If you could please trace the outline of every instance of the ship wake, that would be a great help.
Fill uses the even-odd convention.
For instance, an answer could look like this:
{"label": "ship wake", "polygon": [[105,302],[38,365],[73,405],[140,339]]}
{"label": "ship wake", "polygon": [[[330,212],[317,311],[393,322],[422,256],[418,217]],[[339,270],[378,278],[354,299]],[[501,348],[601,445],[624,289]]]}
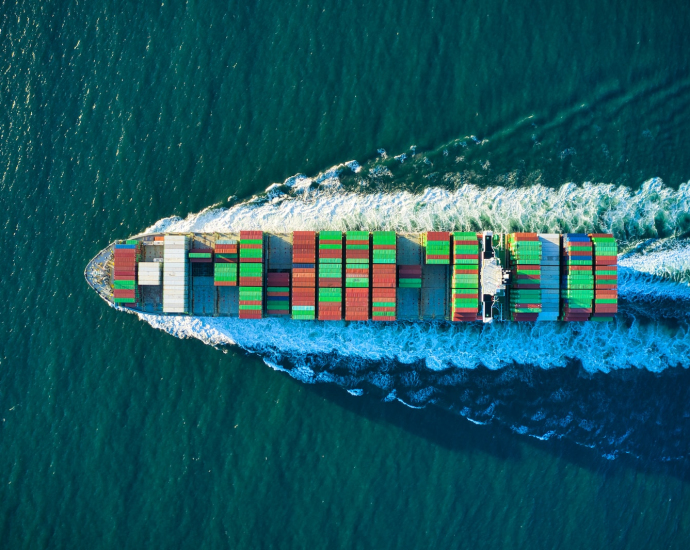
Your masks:
{"label": "ship wake", "polygon": [[[690,412],[668,422],[669,443],[653,449],[640,448],[642,419],[659,414],[660,402],[652,395],[640,396],[639,405],[608,403],[604,393],[582,389],[616,379],[615,388],[644,393],[634,382],[643,374],[621,383],[624,373],[644,372],[646,377],[664,376],[647,381],[646,387],[663,384],[690,366],[690,242],[680,237],[690,206],[690,187],[686,184],[674,192],[655,179],[646,182],[638,192],[609,185],[566,185],[556,190],[537,186],[515,189],[464,185],[454,190],[431,188],[422,192],[360,193],[341,189],[338,177],[343,165],[312,179],[298,178],[268,189],[266,195],[229,208],[215,208],[184,218],[167,218],[150,227],[145,233],[165,231],[223,232],[254,228],[278,232],[302,229],[356,229],[409,231],[481,229],[551,232],[613,232],[621,242],[619,284],[620,312],[613,323],[497,323],[493,324],[300,322],[284,319],[241,320],[232,318],[174,317],[138,314],[152,326],[182,338],[196,338],[225,350],[232,345],[260,355],[266,364],[306,383],[332,383],[358,395],[373,395],[385,401],[397,400],[415,408],[435,403],[477,422],[497,422],[511,427],[514,431],[540,438],[569,437],[582,444],[599,448],[607,457],[623,452],[673,459],[686,454],[675,434]],[[522,398],[537,387],[550,385],[550,393],[536,392],[532,401]],[[521,397],[519,407],[508,396],[514,392]]]}

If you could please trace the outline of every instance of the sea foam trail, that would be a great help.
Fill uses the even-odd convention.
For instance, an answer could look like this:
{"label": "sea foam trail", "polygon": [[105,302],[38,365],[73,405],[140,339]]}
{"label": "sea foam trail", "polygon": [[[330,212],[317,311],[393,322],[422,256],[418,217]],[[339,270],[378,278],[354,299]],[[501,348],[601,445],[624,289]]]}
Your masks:
{"label": "sea foam trail", "polygon": [[[181,338],[193,337],[213,345],[235,344],[245,349],[267,356],[273,361],[288,359],[299,366],[303,358],[333,354],[353,360],[352,369],[356,371],[357,361],[395,361],[409,364],[423,362],[428,369],[439,370],[451,368],[472,369],[482,366],[495,370],[517,363],[537,366],[544,369],[564,367],[573,359],[580,361],[584,369],[590,372],[607,372],[611,370],[634,367],[659,372],[669,367],[690,365],[690,336],[686,327],[669,328],[658,324],[642,324],[619,319],[611,323],[564,324],[556,323],[498,323],[491,325],[462,325],[393,323],[381,325],[375,323],[305,322],[277,319],[252,321],[226,318],[200,318],[169,317],[140,314],[141,318],[153,326]],[[305,382],[318,382],[318,374],[304,371],[297,376]]]}
{"label": "sea foam trail", "polygon": [[[690,206],[690,187],[685,183],[677,192],[665,187],[659,179],[648,180],[638,192],[609,185],[565,185],[558,191],[539,186],[521,189],[462,187],[455,191],[434,188],[417,195],[406,192],[367,194],[336,191],[339,166],[314,180],[287,181],[283,186],[269,188],[269,196],[225,209],[210,209],[183,219],[167,218],[147,229],[146,233],[165,231],[223,232],[257,228],[276,232],[303,229],[391,229],[399,231],[481,228],[508,231],[516,229],[538,231],[613,231],[619,238],[628,239],[630,252],[621,256],[620,296],[623,302],[637,300],[652,302],[670,298],[690,305],[688,275],[690,248],[686,242],[671,239],[652,239],[636,246],[633,241],[661,232],[676,233]],[[213,345],[234,344],[263,355],[273,365],[286,358],[299,367],[290,374],[307,382],[322,380],[329,374],[309,368],[303,358],[333,354],[352,360],[351,370],[356,370],[358,362],[395,361],[406,364],[423,362],[429,370],[442,370],[450,368],[473,369],[480,365],[495,370],[514,363],[534,365],[544,369],[566,366],[571,359],[579,360],[587,371],[600,372],[633,367],[657,372],[673,366],[690,366],[690,339],[686,322],[672,328],[658,323],[639,323],[633,315],[620,315],[615,322],[606,324],[518,323],[497,323],[489,326],[434,323],[309,323],[278,319],[254,321],[223,318],[203,318],[169,317],[140,314],[149,324],[180,337],[194,337]],[[327,180],[329,190],[312,186]]]}
{"label": "sea foam trail", "polygon": [[690,183],[682,184],[677,191],[667,188],[659,178],[650,179],[637,191],[608,184],[566,184],[557,190],[538,185],[520,188],[461,186],[454,190],[431,188],[417,194],[405,191],[386,193],[368,193],[346,192],[338,188],[338,174],[347,168],[337,167],[316,178],[291,178],[281,185],[269,187],[266,196],[225,209],[208,209],[183,219],[175,217],[162,219],[145,232],[236,231],[243,229],[258,229],[275,232],[298,230],[346,230],[350,229],[412,231],[447,230],[473,230],[557,232],[613,232],[619,240],[628,241],[673,235],[690,229]]}

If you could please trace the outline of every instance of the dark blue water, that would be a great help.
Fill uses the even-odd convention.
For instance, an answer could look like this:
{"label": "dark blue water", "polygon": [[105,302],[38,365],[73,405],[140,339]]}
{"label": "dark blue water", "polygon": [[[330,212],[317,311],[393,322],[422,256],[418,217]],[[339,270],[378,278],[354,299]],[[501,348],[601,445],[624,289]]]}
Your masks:
{"label": "dark blue water", "polygon": [[[688,386],[685,240],[690,229],[688,210],[690,103],[688,9],[682,2],[534,3],[524,7],[502,1],[460,4],[441,0],[422,3],[192,2],[155,4],[54,2],[1,3],[0,190],[5,211],[0,247],[4,264],[0,351],[0,539],[6,548],[273,547],[500,547],[685,548],[688,541]],[[256,355],[236,345],[219,350],[195,340],[180,340],[107,307],[82,281],[85,263],[114,238],[135,234],[165,217],[244,200],[297,173],[312,175],[354,158],[364,169],[343,173],[330,201],[345,194],[389,193],[502,187],[513,193],[510,213],[484,199],[476,217],[427,198],[412,202],[414,223],[611,228],[632,251],[640,239],[670,239],[674,254],[634,264],[651,276],[637,275],[619,327],[626,346],[601,346],[603,353],[585,353],[586,341],[573,335],[515,341],[514,350],[540,350],[536,359],[502,363],[486,352],[468,368],[417,360],[350,358],[335,349],[319,354],[274,348]],[[597,188],[595,202],[567,187],[556,208],[538,188],[558,190],[567,183],[624,186]],[[289,370],[306,365],[325,382],[311,385],[265,366],[264,358]],[[434,219],[423,221],[421,202],[433,204]],[[387,212],[374,212],[356,222],[366,226]],[[669,280],[682,286],[666,299]],[[657,290],[643,300],[642,285]],[[341,223],[357,221],[349,210]]]}

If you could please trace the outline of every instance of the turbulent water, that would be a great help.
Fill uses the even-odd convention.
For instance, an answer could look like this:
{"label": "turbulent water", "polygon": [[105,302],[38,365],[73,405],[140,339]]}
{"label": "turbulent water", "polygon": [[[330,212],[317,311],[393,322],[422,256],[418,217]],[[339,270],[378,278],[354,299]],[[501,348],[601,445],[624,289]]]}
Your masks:
{"label": "turbulent water", "polygon": [[[301,323],[282,318],[253,321],[223,318],[188,318],[138,314],[153,326],[183,338],[197,338],[213,346],[235,345],[260,355],[268,366],[285,371],[301,382],[338,384],[354,395],[372,394],[386,401],[398,400],[411,407],[440,405],[476,422],[496,421],[508,424],[518,433],[546,439],[567,436],[579,443],[598,448],[611,458],[623,451],[667,460],[685,457],[684,430],[690,410],[663,417],[664,445],[644,448],[649,435],[637,418],[655,414],[662,402],[642,398],[633,405],[603,404],[600,395],[573,389],[572,371],[579,368],[589,374],[635,369],[659,373],[671,368],[690,368],[690,240],[681,238],[690,210],[690,183],[672,191],[656,178],[645,182],[638,191],[606,184],[564,185],[556,190],[540,186],[512,188],[462,184],[454,188],[429,188],[419,192],[346,190],[340,177],[355,174],[361,187],[374,186],[381,160],[374,160],[366,172],[357,161],[341,164],[312,178],[301,175],[273,185],[255,199],[227,208],[211,208],[185,218],[166,218],[149,227],[144,234],[163,231],[217,232],[256,229],[271,231],[354,229],[413,231],[482,229],[554,232],[613,232],[621,242],[619,294],[621,311],[613,323],[496,323],[491,325],[435,323]],[[517,406],[504,397],[526,392],[521,386],[537,389],[546,379],[553,388],[547,393],[536,392],[534,398]],[[446,173],[443,179],[451,182],[458,174]],[[543,373],[557,368],[559,373]]]}

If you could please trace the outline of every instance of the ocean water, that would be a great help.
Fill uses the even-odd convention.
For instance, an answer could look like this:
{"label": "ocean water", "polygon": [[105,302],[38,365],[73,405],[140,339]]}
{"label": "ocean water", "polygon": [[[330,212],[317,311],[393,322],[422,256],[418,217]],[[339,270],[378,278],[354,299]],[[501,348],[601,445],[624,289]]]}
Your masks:
{"label": "ocean water", "polygon": [[[501,0],[481,2],[225,2],[55,2],[4,2],[0,11],[0,51],[4,62],[0,95],[3,297],[0,307],[0,546],[8,548],[422,548],[611,548],[688,547],[690,460],[690,109],[689,12],[682,2],[534,2],[525,7]],[[82,279],[86,262],[113,239],[163,229],[296,228],[479,229],[553,231],[614,231],[621,244],[621,313],[614,324],[581,327],[536,325],[478,327],[260,322],[207,319],[173,320],[120,313],[95,296]]]}

